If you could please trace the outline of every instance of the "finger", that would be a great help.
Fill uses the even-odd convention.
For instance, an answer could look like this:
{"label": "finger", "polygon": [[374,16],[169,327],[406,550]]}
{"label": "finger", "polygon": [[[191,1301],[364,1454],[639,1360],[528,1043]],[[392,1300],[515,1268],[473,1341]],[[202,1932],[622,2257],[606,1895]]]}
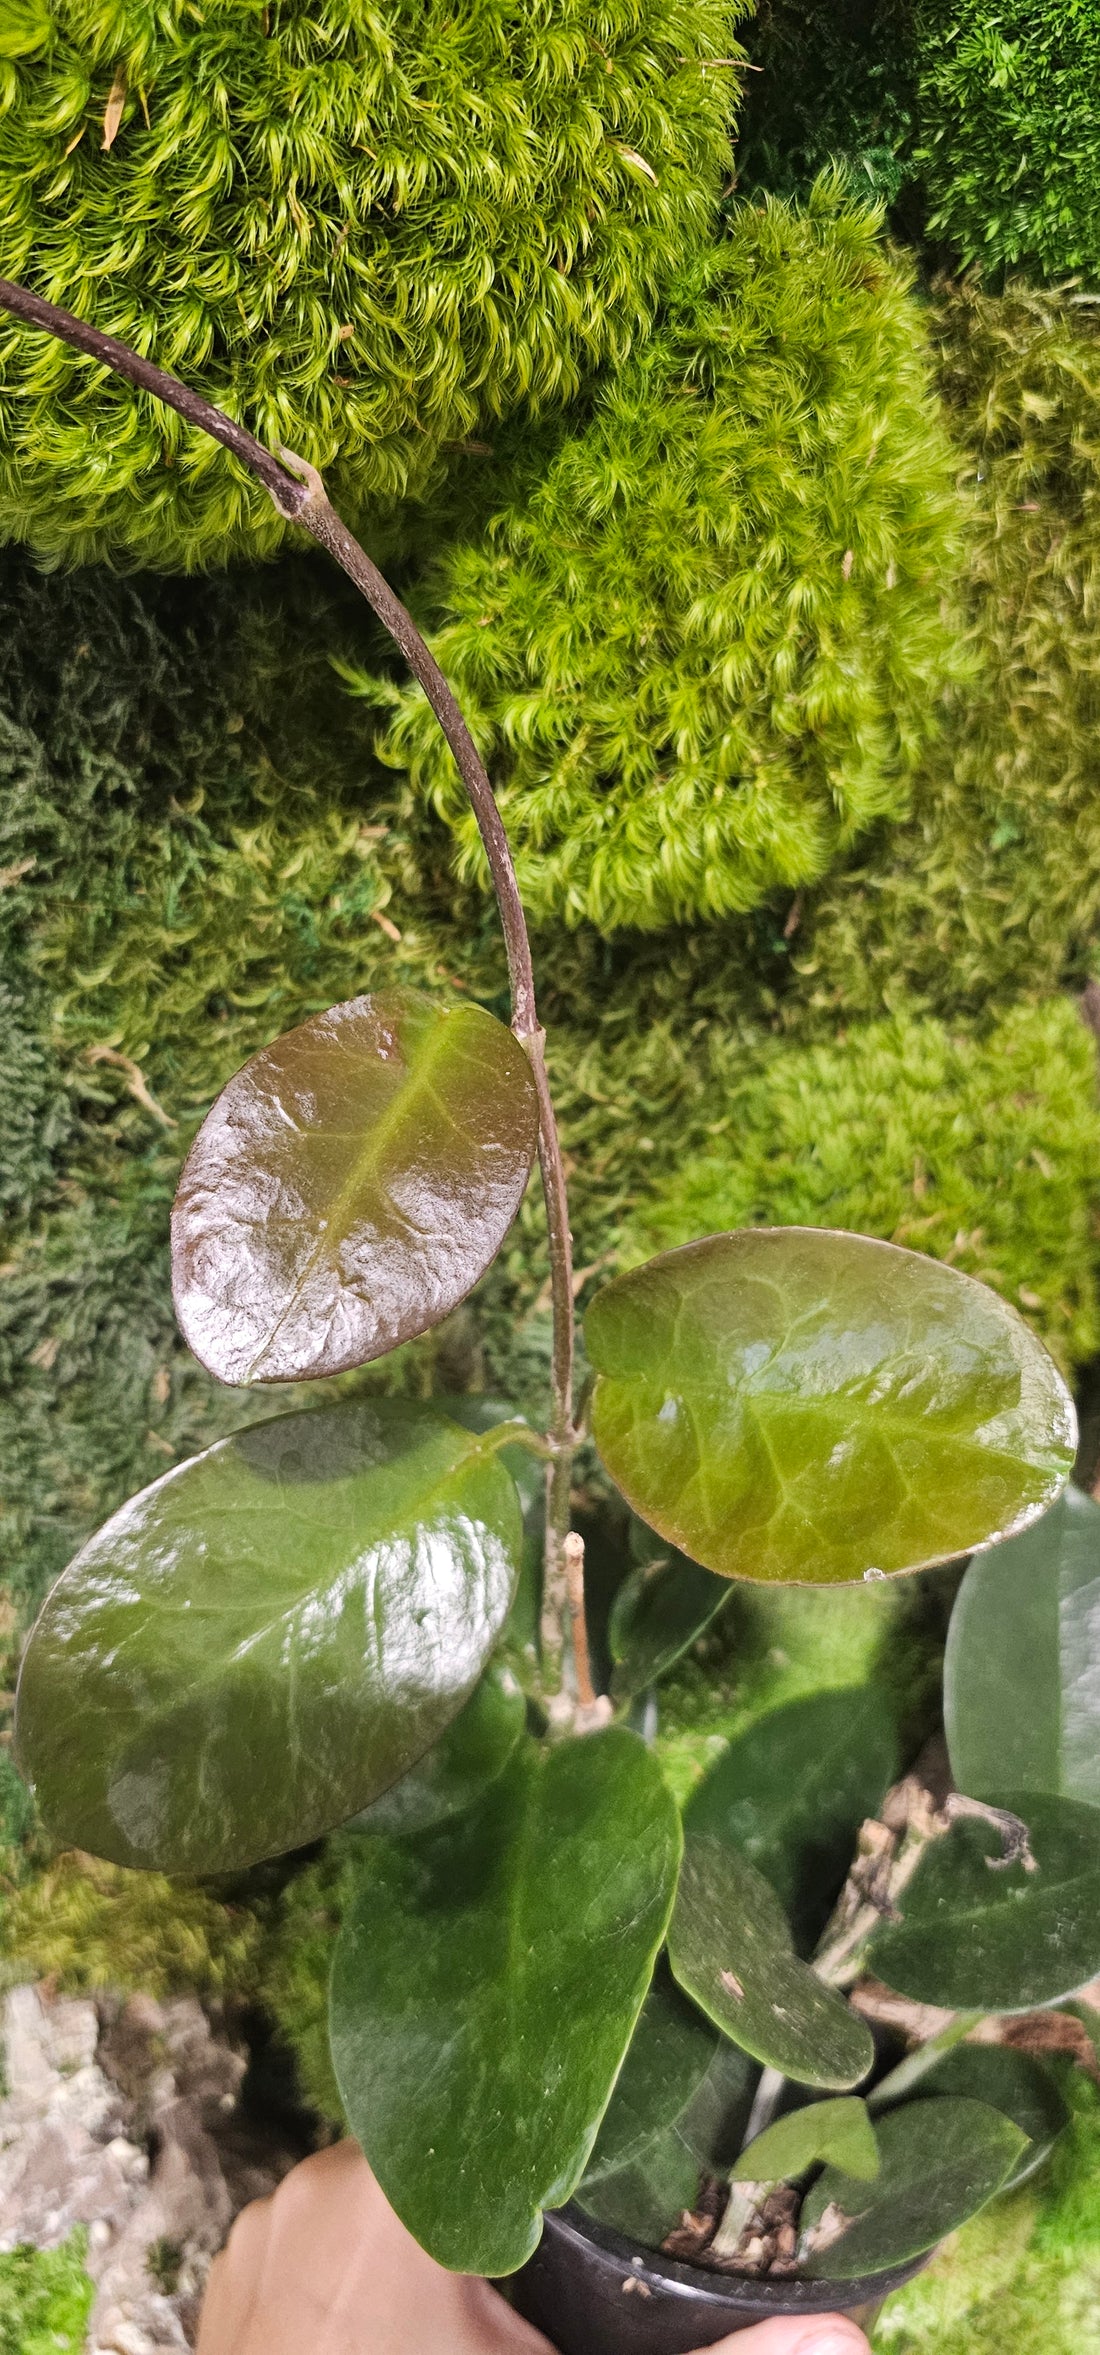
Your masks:
{"label": "finger", "polygon": [[270,2199],[245,2211],[211,2275],[200,2331],[200,2355],[318,2355],[433,2355],[552,2355],[545,2341],[484,2283],[445,2272],[417,2245],[388,2206],[359,2149],[349,2141],[312,2157],[293,2170]]}
{"label": "finger", "polygon": [[223,2355],[223,2351],[243,2346],[255,2299],[271,2227],[271,2199],[253,2201],[238,2217],[226,2246],[215,2260],[208,2277],[202,2310],[196,2355]]}
{"label": "finger", "polygon": [[857,2326],[838,2316],[820,2316],[812,2318],[775,2319],[728,2337],[710,2349],[697,2351],[697,2355],[870,2355],[867,2339]]}

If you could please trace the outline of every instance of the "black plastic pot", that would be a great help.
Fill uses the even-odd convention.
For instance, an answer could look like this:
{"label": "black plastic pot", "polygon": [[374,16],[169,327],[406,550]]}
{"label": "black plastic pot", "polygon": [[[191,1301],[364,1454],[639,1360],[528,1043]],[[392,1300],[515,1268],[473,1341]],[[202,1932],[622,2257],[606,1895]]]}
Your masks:
{"label": "black plastic pot", "polygon": [[686,2355],[760,2322],[776,2318],[839,2312],[867,2327],[886,2297],[922,2270],[927,2257],[863,2279],[834,2284],[796,2280],[751,2282],[684,2264],[626,2241],[571,2206],[546,2216],[543,2239],[533,2258],[507,2285],[515,2309],[544,2333],[559,2355]]}

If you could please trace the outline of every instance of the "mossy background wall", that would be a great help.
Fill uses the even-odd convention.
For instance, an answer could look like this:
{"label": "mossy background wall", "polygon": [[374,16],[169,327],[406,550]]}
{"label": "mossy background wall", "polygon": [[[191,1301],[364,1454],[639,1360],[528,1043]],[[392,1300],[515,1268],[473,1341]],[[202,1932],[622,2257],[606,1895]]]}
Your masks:
{"label": "mossy background wall", "polygon": [[[1096,0],[974,10],[963,0],[625,0],[360,7],[232,0],[213,26],[177,0],[10,0],[0,30],[0,266],[132,336],[274,440],[314,457],[433,636],[485,750],[520,856],[568,1161],[581,1291],[613,1267],[708,1227],[764,1220],[849,1225],[932,1252],[997,1287],[1082,1381],[1100,1356],[1100,1095],[1081,997],[1100,970],[1100,208]],[[463,992],[504,1013],[507,981],[491,904],[447,755],[367,612],[219,454],[44,340],[0,324],[0,1643],[11,1656],[43,1587],[118,1501],[219,1434],[288,1400],[219,1388],[187,1355],[170,1314],[166,1221],[180,1159],[216,1090],[249,1052],[317,1007],[388,982]],[[257,1890],[190,1890],[52,1855],[9,1768],[1,1778],[4,1969],[259,2003],[293,2048],[317,2113],[335,2118],[322,2000],[346,1838]],[[1096,2096],[1081,2087],[1072,2141],[1042,2183],[980,2222],[883,2318],[879,2346],[898,2355],[1087,2350],[1095,2297]],[[668,1688],[665,1763],[682,1790],[737,1724],[786,1694],[874,1672],[889,1683],[911,1743],[934,1721],[946,1594],[932,1582],[900,1605],[844,1596],[827,1624],[801,1596],[736,1608]],[[491,1274],[444,1328],[350,1383],[495,1392],[541,1408],[549,1355],[547,1263],[535,1188]],[[81,2331],[79,2249],[0,2273],[0,2331]]]}

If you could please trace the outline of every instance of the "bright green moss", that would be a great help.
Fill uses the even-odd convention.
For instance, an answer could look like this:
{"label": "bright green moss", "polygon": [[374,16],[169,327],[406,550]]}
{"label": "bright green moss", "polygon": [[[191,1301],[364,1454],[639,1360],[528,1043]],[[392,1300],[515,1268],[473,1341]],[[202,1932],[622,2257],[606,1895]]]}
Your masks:
{"label": "bright green moss", "polygon": [[825,1021],[919,1003],[943,1014],[981,1016],[1008,997],[1043,995],[1090,972],[1100,914],[1100,680],[1100,322],[1094,305],[1075,296],[1013,290],[1002,298],[943,287],[933,309],[941,383],[971,505],[967,633],[983,675],[955,704],[949,724],[924,758],[907,821],[883,834],[853,868],[810,895],[791,947],[798,978],[791,1016]]}
{"label": "bright green moss", "polygon": [[[445,547],[426,597],[436,617],[435,649],[465,708],[496,784],[526,902],[536,917],[650,928],[754,907],[769,891],[814,880],[873,819],[902,808],[905,784],[957,664],[947,589],[959,546],[949,451],[932,406],[922,330],[902,274],[882,246],[875,212],[846,205],[833,181],[823,180],[802,213],[777,203],[734,212],[726,240],[680,279],[660,335],[603,387],[587,426],[519,456],[484,533]],[[449,754],[419,692],[402,690],[382,750],[456,827],[465,874],[481,873],[480,852]],[[385,703],[385,685],[364,679],[363,690]]]}
{"label": "bright green moss", "polygon": [[1100,1342],[1094,1235],[1100,1199],[1100,1107],[1096,1095],[1095,1044],[1068,998],[1013,1009],[980,1038],[950,1032],[939,1021],[896,1018],[849,1032],[842,1043],[774,1048],[712,1104],[711,1145],[682,1166],[639,1211],[634,1237],[637,1256],[705,1234],[754,1224],[835,1227],[878,1236],[930,1254],[991,1285],[1028,1316],[1063,1363],[1081,1363]]}
{"label": "bright green moss", "polygon": [[929,200],[929,231],[945,240],[958,260],[990,270],[1016,265],[1053,281],[1079,270],[1095,281],[1100,265],[1100,7],[1095,0],[966,0],[916,0],[919,142],[915,160]]}
{"label": "bright green moss", "polygon": [[[212,13],[168,0],[8,0],[0,27],[0,266],[189,378],[273,447],[284,442],[330,471],[330,489],[350,509],[424,485],[449,448],[505,412],[561,405],[596,365],[617,364],[650,323],[659,292],[704,236],[725,167],[738,77],[728,69],[744,0],[490,0],[457,10],[446,0],[220,0]],[[0,329],[0,532],[72,561],[109,553],[124,561],[189,567],[276,547],[286,530],[269,501],[215,445],[58,345],[9,324]]]}
{"label": "bright green moss", "polygon": [[77,2230],[60,2248],[44,2251],[25,2245],[0,2255],[0,2355],[83,2355],[95,2288],[83,2269],[87,2235]]}
{"label": "bright green moss", "polygon": [[63,1854],[25,1882],[5,1906],[0,1934],[0,1966],[7,1975],[51,1980],[62,1993],[77,1995],[110,1988],[125,1994],[142,1991],[159,1998],[190,1992],[202,1999],[228,1994],[245,2000],[254,1986],[261,1929],[255,1914],[244,1906],[223,1904],[201,1890],[153,1873],[133,1872],[81,1855]]}

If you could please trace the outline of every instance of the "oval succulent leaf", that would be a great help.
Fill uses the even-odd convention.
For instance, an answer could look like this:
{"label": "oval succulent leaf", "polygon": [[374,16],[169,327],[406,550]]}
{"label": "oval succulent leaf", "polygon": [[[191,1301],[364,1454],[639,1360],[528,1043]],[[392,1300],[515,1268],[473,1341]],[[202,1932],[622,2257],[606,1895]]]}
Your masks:
{"label": "oval succulent leaf", "polygon": [[880,2163],[875,2131],[864,2100],[851,2096],[811,2103],[778,2119],[744,2148],[731,2172],[734,2181],[764,2182],[796,2179],[821,2162],[828,2163],[861,2182],[875,2179]]}
{"label": "oval succulent leaf", "polygon": [[990,1555],[978,1555],[967,1571],[951,1617],[944,1676],[945,1719],[953,1773],[960,1788],[979,1797],[1006,1786],[1072,1797],[1100,1807],[1100,1505],[1072,1486],[1043,1518]]}
{"label": "oval succulent leaf", "polygon": [[1008,2180],[1026,2144],[1026,2136],[1011,2121],[976,2100],[948,2097],[907,2103],[877,2121],[880,2168],[872,2184],[859,2183],[840,2169],[828,2167],[809,2193],[802,2210],[804,2271],[812,2278],[850,2280],[899,2265],[925,2252],[985,2205]]}
{"label": "oval succulent leaf", "polygon": [[802,2084],[845,2090],[857,2084],[873,2065],[874,2051],[871,2033],[838,1993],[829,1987],[795,1954],[786,1917],[770,1885],[727,1840],[689,1834],[668,1942],[673,1973],[684,1991],[722,2031],[756,2059]]}
{"label": "oval succulent leaf", "polygon": [[1072,1401],[1052,1360],[1014,1311],[974,1279],[899,1247],[855,1235],[791,1228],[718,1235],[661,1256],[605,1286],[586,1314],[586,1343],[597,1373],[592,1426],[602,1460],[633,1507],[670,1542],[721,1576],[818,1584],[911,1570],[972,1550],[1022,1526],[1053,1501],[1070,1474],[1076,1438]]}
{"label": "oval succulent leaf", "polygon": [[962,2043],[949,2050],[919,2082],[918,2096],[956,2095],[981,2101],[1010,2119],[1029,2139],[1003,2188],[1010,2189],[1025,2180],[1041,2166],[1069,2120],[1069,2111],[1049,2070],[1029,2054],[1005,2045]]}
{"label": "oval succulent leaf", "polygon": [[1024,2010],[1048,2004],[1078,1989],[1100,1971],[1100,1812],[1078,1801],[1011,1792],[998,1796],[997,1804],[1021,1816],[1028,1826],[1035,1868],[1029,1872],[1021,1861],[1002,1868],[1000,1835],[991,1825],[967,1818],[928,1847],[901,1899],[902,1919],[877,1930],[869,1948],[870,1968],[899,1994],[953,2010]]}
{"label": "oval succulent leaf", "polygon": [[564,2202],[582,2175],[644,1999],[671,1910],[681,1843],[679,1820],[651,1753],[630,1732],[616,1729],[546,1749],[525,1743],[475,1808],[440,1829],[405,1841],[372,1841],[364,1848],[360,1889],[344,1918],[335,1959],[331,2003],[332,2054],[347,2116],[389,2201],[422,2247],[451,2269],[502,2276],[522,2265],[539,2241],[542,2208]]}
{"label": "oval succulent leaf", "polygon": [[812,1952],[845,1881],[861,1823],[876,1813],[894,1777],[897,1758],[897,1732],[886,1699],[876,1687],[866,1686],[819,1692],[793,1700],[756,1720],[730,1744],[692,1794],[685,1812],[685,1832],[730,1840],[771,1885],[787,1913],[799,1952]]}
{"label": "oval succulent leaf", "polygon": [[225,1383],[278,1382],[331,1374],[374,1359],[439,1322],[467,1294],[494,1258],[518,1210],[531,1168],[539,1125],[535,1083],[526,1054],[503,1024],[478,1006],[447,1007],[415,992],[396,991],[352,1000],[311,1018],[253,1057],[222,1090],[192,1146],[182,1172],[172,1217],[173,1288],[179,1324],[194,1354]]}
{"label": "oval succulent leaf", "polygon": [[423,1406],[361,1400],[269,1421],[224,1440],[135,1496],[91,1539],[53,1589],[32,1632],[19,1683],[16,1734],[19,1761],[55,1836],[123,1864],[194,1874],[234,1869],[307,1842],[361,1808],[411,1766],[454,1719],[480,1675],[508,1612],[522,1537],[515,1486],[490,1447]]}

